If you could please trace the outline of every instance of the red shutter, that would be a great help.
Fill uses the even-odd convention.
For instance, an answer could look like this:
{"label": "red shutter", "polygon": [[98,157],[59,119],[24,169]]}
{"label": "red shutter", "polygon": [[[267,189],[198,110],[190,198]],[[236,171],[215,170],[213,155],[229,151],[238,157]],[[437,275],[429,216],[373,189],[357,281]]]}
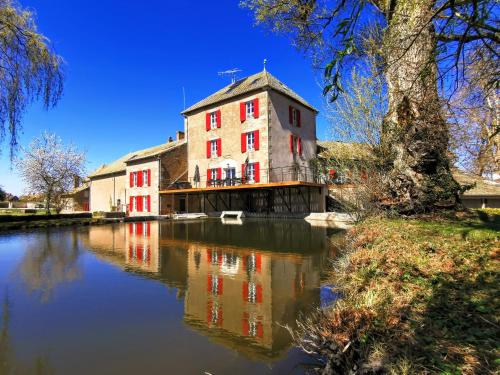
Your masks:
{"label": "red shutter", "polygon": [[150,212],[151,212],[151,197],[149,194],[147,197],[147,211]]}
{"label": "red shutter", "polygon": [[247,141],[246,140],[246,133],[242,133],[241,136],[241,152],[244,153],[246,152]]}
{"label": "red shutter", "polygon": [[301,155],[302,155],[302,150],[301,139],[299,136],[297,139],[298,154]]}
{"label": "red shutter", "polygon": [[294,141],[293,143],[293,137],[294,139],[293,135],[290,135],[290,152],[293,153],[293,149],[294,149],[293,145]]}
{"label": "red shutter", "polygon": [[211,185],[210,184],[211,178],[211,169],[207,169],[207,186]]}
{"label": "red shutter", "polygon": [[221,112],[219,109],[216,113],[216,120],[217,128],[220,128],[221,126]]}
{"label": "red shutter", "polygon": [[262,285],[260,284],[259,283],[256,287],[256,302],[258,303],[262,303]]}
{"label": "red shutter", "polygon": [[143,186],[143,175],[142,171],[137,172],[138,174],[137,181],[138,179],[138,186],[141,187]]}
{"label": "red shutter", "polygon": [[211,142],[209,141],[207,141],[206,146],[207,158],[210,159],[211,155]]}
{"label": "red shutter", "polygon": [[255,99],[254,100],[254,118],[259,118],[259,99],[257,98]]}
{"label": "red shutter", "polygon": [[246,107],[245,102],[240,102],[240,121],[243,122],[246,120]]}
{"label": "red shutter", "polygon": [[130,187],[133,187],[133,172],[130,172]]}
{"label": "red shutter", "polygon": [[257,130],[258,131],[254,131],[254,146],[255,150],[259,150],[260,145],[259,138],[259,131]]}
{"label": "red shutter", "polygon": [[129,197],[130,201],[129,206],[129,211],[132,212],[133,210],[133,197],[131,196]]}
{"label": "red shutter", "polygon": [[297,112],[297,126],[300,127],[301,127],[301,113],[298,109],[296,112]]}
{"label": "red shutter", "polygon": [[209,131],[211,127],[210,122],[210,113],[207,112],[206,115],[206,131]]}
{"label": "red shutter", "polygon": [[217,156],[219,156],[219,158],[222,154],[221,145],[221,138],[217,139]]}
{"label": "red shutter", "polygon": [[258,183],[259,181],[260,183],[260,166],[259,162],[255,162],[254,165],[254,181]]}
{"label": "red shutter", "polygon": [[221,168],[217,168],[217,178],[219,181],[222,177],[222,170]]}
{"label": "red shutter", "polygon": [[222,295],[223,291],[223,278],[219,276],[217,280],[218,280],[217,285],[217,295]]}
{"label": "red shutter", "polygon": [[143,206],[142,201],[143,201],[142,196],[137,196],[136,198],[137,206],[137,210],[138,212],[142,212],[143,207],[141,206]]}
{"label": "red shutter", "polygon": [[293,107],[291,106],[289,106],[289,123],[292,124],[293,124]]}
{"label": "red shutter", "polygon": [[147,170],[148,180],[148,186],[151,186],[151,169],[149,169]]}

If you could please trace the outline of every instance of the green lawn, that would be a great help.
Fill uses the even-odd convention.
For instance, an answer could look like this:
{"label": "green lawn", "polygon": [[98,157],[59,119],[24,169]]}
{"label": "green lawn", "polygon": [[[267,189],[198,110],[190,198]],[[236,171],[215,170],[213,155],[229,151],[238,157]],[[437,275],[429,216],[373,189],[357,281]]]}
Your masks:
{"label": "green lawn", "polygon": [[347,249],[336,265],[328,282],[337,287],[344,297],[321,318],[316,330],[324,342],[332,342],[341,348],[346,348],[344,354],[349,366],[354,363],[396,374],[424,374],[428,373],[453,374],[493,373],[499,370],[499,366],[500,258],[500,214],[490,211],[404,219],[372,218],[355,226],[338,246]]}

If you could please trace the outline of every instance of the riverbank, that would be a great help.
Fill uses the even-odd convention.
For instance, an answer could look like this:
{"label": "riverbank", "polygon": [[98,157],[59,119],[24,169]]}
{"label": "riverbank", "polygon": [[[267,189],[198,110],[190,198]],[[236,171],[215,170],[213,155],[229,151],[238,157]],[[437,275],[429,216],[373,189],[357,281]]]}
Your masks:
{"label": "riverbank", "polygon": [[314,319],[304,323],[303,332],[311,342],[301,341],[304,347],[330,360],[323,373],[346,373],[355,367],[360,373],[424,374],[429,373],[457,374],[494,373],[498,368],[499,307],[500,233],[500,216],[496,211],[452,214],[447,217],[428,216],[417,219],[397,219],[373,218],[354,227],[340,245],[347,249],[331,274],[329,284],[336,285],[343,297],[336,305]]}

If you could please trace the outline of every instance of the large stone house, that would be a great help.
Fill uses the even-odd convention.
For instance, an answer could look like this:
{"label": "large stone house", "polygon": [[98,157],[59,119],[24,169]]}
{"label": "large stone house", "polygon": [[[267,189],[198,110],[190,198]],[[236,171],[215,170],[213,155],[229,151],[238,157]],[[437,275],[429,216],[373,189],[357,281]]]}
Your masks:
{"label": "large stone house", "polygon": [[316,116],[318,111],[305,100],[265,70],[230,84],[183,111],[188,148],[188,175],[189,189],[161,191],[163,201],[169,202],[175,212],[217,212],[231,210],[270,214],[299,213],[324,211],[325,192],[311,167],[311,162],[316,156]]}

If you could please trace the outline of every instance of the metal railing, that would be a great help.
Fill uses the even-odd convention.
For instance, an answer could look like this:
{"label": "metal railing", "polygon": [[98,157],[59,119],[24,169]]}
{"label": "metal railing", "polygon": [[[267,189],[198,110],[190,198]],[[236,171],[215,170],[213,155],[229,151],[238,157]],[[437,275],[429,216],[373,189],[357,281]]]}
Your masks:
{"label": "metal railing", "polygon": [[242,185],[264,183],[289,182],[295,181],[298,182],[307,182],[324,184],[328,182],[328,176],[324,174],[307,167],[289,166],[291,167],[278,167],[267,169],[260,169],[259,176],[241,176],[242,172],[240,171],[240,176],[232,177],[224,177],[230,174],[225,168],[221,168],[221,178],[212,179],[206,175],[200,175],[200,179],[196,179],[191,175],[187,181],[179,181],[172,183],[169,189],[180,189],[193,188],[214,187],[235,186]]}

